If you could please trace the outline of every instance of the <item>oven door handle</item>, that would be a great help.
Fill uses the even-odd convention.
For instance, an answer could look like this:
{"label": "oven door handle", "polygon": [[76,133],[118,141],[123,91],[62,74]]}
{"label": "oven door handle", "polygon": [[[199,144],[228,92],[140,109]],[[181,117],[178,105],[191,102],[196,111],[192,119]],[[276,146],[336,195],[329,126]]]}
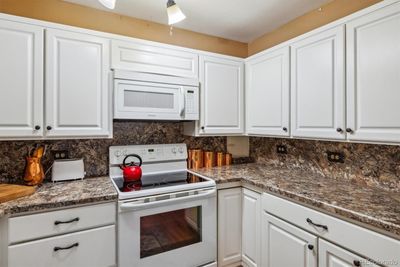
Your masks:
{"label": "oven door handle", "polygon": [[120,210],[123,211],[131,211],[138,210],[166,205],[169,204],[175,204],[175,203],[191,201],[196,200],[212,197],[212,196],[216,195],[216,189],[211,189],[207,190],[203,190],[198,192],[198,194],[194,195],[179,197],[172,198],[165,200],[156,201],[145,203],[141,202],[139,203],[135,203],[135,201],[130,202],[126,203],[122,203],[120,206]]}

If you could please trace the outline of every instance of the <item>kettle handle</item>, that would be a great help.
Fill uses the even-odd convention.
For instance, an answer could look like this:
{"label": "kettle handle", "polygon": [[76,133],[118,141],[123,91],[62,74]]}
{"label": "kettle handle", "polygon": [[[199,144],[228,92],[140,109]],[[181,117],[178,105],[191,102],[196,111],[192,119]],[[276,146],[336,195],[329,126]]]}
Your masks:
{"label": "kettle handle", "polygon": [[123,166],[125,167],[127,166],[126,163],[127,158],[132,157],[137,157],[135,158],[139,159],[139,168],[142,164],[142,159],[139,155],[135,154],[130,154],[126,156],[123,161]]}

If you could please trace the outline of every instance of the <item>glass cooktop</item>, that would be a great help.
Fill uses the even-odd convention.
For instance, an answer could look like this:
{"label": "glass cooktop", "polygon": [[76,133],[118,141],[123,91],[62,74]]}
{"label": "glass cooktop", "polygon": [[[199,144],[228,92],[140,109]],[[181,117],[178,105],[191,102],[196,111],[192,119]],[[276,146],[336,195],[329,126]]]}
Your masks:
{"label": "glass cooktop", "polygon": [[143,175],[141,180],[132,182],[124,182],[124,179],[121,177],[113,178],[115,184],[118,188],[120,192],[130,192],[146,190],[151,189],[157,189],[169,187],[174,186],[188,185],[193,184],[207,182],[208,180],[194,174],[185,171],[183,172],[179,172],[163,174],[151,175]]}

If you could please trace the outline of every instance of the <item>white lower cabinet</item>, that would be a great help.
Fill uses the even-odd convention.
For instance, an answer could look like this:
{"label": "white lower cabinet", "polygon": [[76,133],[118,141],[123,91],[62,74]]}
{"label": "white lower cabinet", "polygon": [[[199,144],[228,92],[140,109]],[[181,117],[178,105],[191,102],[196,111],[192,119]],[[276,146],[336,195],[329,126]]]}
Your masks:
{"label": "white lower cabinet", "polygon": [[317,267],[317,236],[308,233],[265,212],[262,213],[262,221],[262,266],[269,267]]}
{"label": "white lower cabinet", "polygon": [[116,207],[115,203],[107,203],[33,214],[8,218],[2,218],[0,221],[0,267],[36,267],[41,266],[45,267],[49,266],[54,267],[105,267],[116,266],[117,262],[116,257],[116,230],[115,226],[116,216]]}
{"label": "white lower cabinet", "polygon": [[365,266],[375,267],[379,266],[371,262],[355,254],[354,254],[347,250],[341,248],[331,243],[321,239],[319,239],[318,245],[319,253],[319,266],[324,267],[342,267]]}
{"label": "white lower cabinet", "polygon": [[11,246],[9,246],[8,251],[9,258],[8,263],[9,267],[36,267],[41,266],[64,267],[102,267],[115,266],[116,261],[115,242],[111,242],[115,239],[115,226],[113,225],[70,234],[43,239]]}
{"label": "white lower cabinet", "polygon": [[[366,260],[370,258],[374,262],[382,262],[384,267],[400,266],[400,241],[367,229],[281,198],[265,193],[262,196],[262,256],[262,266],[268,267],[295,266],[317,266],[316,260],[318,255],[318,267],[371,266],[378,266]],[[316,243],[318,238],[318,249]]]}
{"label": "white lower cabinet", "polygon": [[241,247],[242,239],[241,241],[242,225],[242,188],[235,188],[220,190],[218,192],[218,266],[239,266],[241,262],[241,257],[242,251]]}
{"label": "white lower cabinet", "polygon": [[261,195],[258,193],[245,188],[243,188],[242,203],[242,262],[243,266],[250,267],[255,267],[260,266],[260,254],[261,242],[260,229],[261,217]]}

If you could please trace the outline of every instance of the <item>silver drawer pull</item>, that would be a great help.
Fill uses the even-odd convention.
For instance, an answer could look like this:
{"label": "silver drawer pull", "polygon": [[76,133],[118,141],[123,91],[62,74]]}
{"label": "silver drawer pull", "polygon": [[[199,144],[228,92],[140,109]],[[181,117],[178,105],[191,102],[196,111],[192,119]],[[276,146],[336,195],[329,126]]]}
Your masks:
{"label": "silver drawer pull", "polygon": [[55,252],[61,250],[66,250],[70,249],[74,247],[78,247],[79,245],[78,241],[77,243],[75,243],[69,246],[65,247],[54,247],[54,250]]}
{"label": "silver drawer pull", "polygon": [[68,221],[58,221],[58,220],[53,223],[56,225],[63,224],[74,223],[72,222],[77,222],[81,219],[78,217],[77,217],[73,219]]}
{"label": "silver drawer pull", "polygon": [[317,227],[322,228],[327,231],[328,230],[328,226],[314,223],[311,219],[308,218],[306,219],[307,223],[311,224]]}

